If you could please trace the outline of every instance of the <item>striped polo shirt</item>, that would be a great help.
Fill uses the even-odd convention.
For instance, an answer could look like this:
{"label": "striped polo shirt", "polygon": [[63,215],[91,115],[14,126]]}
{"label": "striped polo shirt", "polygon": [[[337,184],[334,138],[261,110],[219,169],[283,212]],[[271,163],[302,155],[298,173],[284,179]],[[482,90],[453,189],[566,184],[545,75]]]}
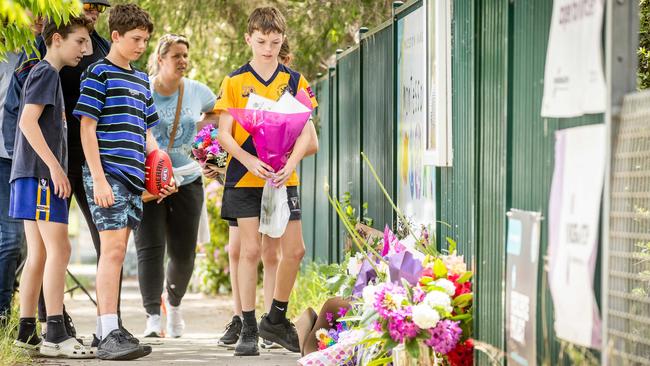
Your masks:
{"label": "striped polo shirt", "polygon": [[77,117],[86,116],[98,122],[96,132],[101,160],[104,171],[124,183],[128,189],[138,194],[144,190],[146,142],[146,130],[158,124],[158,117],[151,92],[147,74],[134,68],[129,70],[116,66],[105,58],[89,66],[82,76],[81,87],[81,94],[74,112]]}

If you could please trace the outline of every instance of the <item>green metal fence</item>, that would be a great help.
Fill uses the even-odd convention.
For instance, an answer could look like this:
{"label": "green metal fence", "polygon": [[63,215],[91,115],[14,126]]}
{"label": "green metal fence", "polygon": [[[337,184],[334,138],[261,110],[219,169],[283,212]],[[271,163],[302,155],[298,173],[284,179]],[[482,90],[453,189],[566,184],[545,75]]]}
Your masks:
{"label": "green metal fence", "polygon": [[[446,237],[453,238],[476,272],[475,338],[501,349],[505,346],[505,314],[504,297],[506,212],[511,208],[539,211],[548,218],[548,203],[554,160],[554,131],[564,128],[603,122],[603,115],[568,120],[544,119],[540,116],[546,51],[552,10],[552,0],[457,0],[453,2],[452,43],[452,93],[453,167],[436,169],[437,217],[446,224],[437,225],[439,247],[444,247]],[[412,7],[422,6],[422,2],[412,1],[402,6],[393,18],[362,36],[360,44],[337,55],[337,65],[314,84],[320,106],[317,111],[320,141],[320,153],[302,163],[303,219],[309,259],[330,262],[342,259],[343,232],[333,211],[329,206],[323,186],[327,183],[334,198],[350,191],[358,213],[362,202],[369,202],[369,213],[378,229],[393,222],[393,213],[367,168],[360,160],[360,152],[364,151],[373,163],[388,191],[394,195],[394,179],[397,166],[394,141],[396,128],[395,105],[395,21]],[[539,274],[537,354],[539,364],[559,364],[561,349],[553,331],[552,303],[543,267],[544,261],[540,260]],[[541,253],[545,253],[548,242],[546,220],[542,226]],[[476,364],[488,364],[488,358],[479,354]]]}

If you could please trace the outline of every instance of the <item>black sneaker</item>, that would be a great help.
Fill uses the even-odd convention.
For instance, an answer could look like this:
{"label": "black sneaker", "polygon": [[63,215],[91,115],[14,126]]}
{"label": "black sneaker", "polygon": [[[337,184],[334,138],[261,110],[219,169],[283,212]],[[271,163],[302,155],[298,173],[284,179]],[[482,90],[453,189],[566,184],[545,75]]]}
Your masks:
{"label": "black sneaker", "polygon": [[100,341],[96,334],[93,334],[93,338],[91,344],[91,348],[95,348],[96,349],[99,345]]}
{"label": "black sneaker", "polygon": [[63,311],[64,324],[66,331],[66,333],[70,336],[74,338],[76,338],[77,333],[72,319],[65,309]]}
{"label": "black sneaker", "polygon": [[259,350],[258,346],[259,336],[258,330],[256,325],[252,326],[244,325],[241,330],[241,334],[235,348],[234,356],[259,356]]}
{"label": "black sneaker", "polygon": [[130,341],[121,329],[112,330],[107,337],[101,340],[98,346],[97,357],[104,360],[131,360],[143,357],[151,353],[151,347],[145,347]]}
{"label": "black sneaker", "polygon": [[121,319],[118,319],[118,325],[120,330],[122,330],[122,331],[129,341],[136,343],[134,344],[138,344],[140,343],[139,339],[138,339],[123,326],[122,321]]}
{"label": "black sneaker", "polygon": [[261,319],[259,327],[260,336],[265,340],[276,343],[288,350],[292,352],[300,352],[300,349],[297,331],[294,324],[289,321],[290,320],[284,319],[280,324],[272,324],[268,318],[268,314],[264,314]]}
{"label": "black sneaker", "polygon": [[234,346],[239,339],[241,332],[243,323],[239,316],[234,316],[231,322],[226,325],[225,332],[223,336],[218,341],[220,345],[227,346]]}

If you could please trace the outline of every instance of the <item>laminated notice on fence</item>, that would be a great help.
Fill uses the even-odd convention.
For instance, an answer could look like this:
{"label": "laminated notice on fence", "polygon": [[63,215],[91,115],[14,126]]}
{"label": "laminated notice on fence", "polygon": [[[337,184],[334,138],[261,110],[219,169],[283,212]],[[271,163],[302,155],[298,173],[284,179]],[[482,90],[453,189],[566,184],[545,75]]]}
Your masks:
{"label": "laminated notice on fence", "polygon": [[598,246],[601,199],[603,190],[606,154],[606,137],[604,124],[599,124],[556,131],[555,162],[549,207],[549,271],[548,275],[555,313],[554,327],[558,338],[586,347],[599,348],[601,340],[601,320],[594,290],[595,268]]}
{"label": "laminated notice on fence", "polygon": [[513,209],[508,214],[508,230],[506,247],[507,257],[506,265],[507,269],[506,282],[506,345],[508,364],[513,365],[531,366],[536,364],[537,301],[538,263],[539,254],[541,213],[517,210]]}
{"label": "laminated notice on fence", "polygon": [[605,0],[554,0],[552,18],[546,60],[544,82],[544,91],[541,114],[544,117],[564,118],[575,117],[591,113],[603,113],[606,108],[606,84],[603,71],[602,48],[602,30],[604,6]]}

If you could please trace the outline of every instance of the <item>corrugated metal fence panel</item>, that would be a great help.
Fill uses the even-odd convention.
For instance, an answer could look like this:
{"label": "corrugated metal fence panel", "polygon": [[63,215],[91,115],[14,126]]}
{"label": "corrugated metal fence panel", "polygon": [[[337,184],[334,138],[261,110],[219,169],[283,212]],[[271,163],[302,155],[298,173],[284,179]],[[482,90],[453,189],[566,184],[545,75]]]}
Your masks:
{"label": "corrugated metal fence panel", "polygon": [[[338,93],[338,115],[339,167],[338,171],[339,199],[346,192],[350,192],[352,205],[359,211],[360,207],[361,184],[360,169],[360,146],[361,142],[360,113],[360,59],[359,48],[355,48],[338,60],[337,76],[339,80]],[[340,260],[343,256],[343,241],[340,239],[337,255],[333,258]],[[345,229],[341,227],[340,232],[343,233]]]}
{"label": "corrugated metal fence panel", "polygon": [[330,131],[331,118],[330,107],[330,79],[325,77],[318,85],[317,91],[318,91],[317,97],[320,106],[317,112],[318,116],[319,151],[316,156],[316,174],[314,196],[316,206],[314,219],[315,241],[315,256],[318,261],[325,262],[329,262],[330,228],[330,205],[324,187],[326,180],[331,187],[330,174],[330,144],[331,140]]}
{"label": "corrugated metal fence panel", "polygon": [[[340,160],[341,155],[339,151],[339,137],[338,133],[339,129],[339,78],[336,69],[331,70],[330,89],[331,100],[330,107],[331,118],[330,133],[331,138],[330,149],[331,159],[330,164],[331,180],[332,184],[331,189],[331,195],[334,199],[338,199],[339,195],[339,167],[345,163]],[[338,244],[342,239],[339,234],[340,221],[334,209],[332,212],[331,217],[330,236],[331,240],[328,249],[328,258],[329,262],[335,262],[338,257]]]}
{"label": "corrugated metal fence panel", "polygon": [[[508,62],[508,24],[509,2],[500,0],[486,0],[481,2],[478,26],[478,38],[480,54],[478,61],[478,94],[477,125],[479,152],[477,157],[478,191],[477,201],[478,210],[476,259],[477,263],[476,294],[475,326],[477,338],[500,348],[504,347],[504,304],[503,281],[505,273],[505,262],[504,245],[506,217],[506,185]],[[479,364],[487,364],[489,359],[481,354],[478,359]]]}
{"label": "corrugated metal fence panel", "polygon": [[452,226],[451,229],[442,223],[438,225],[438,240],[441,247],[446,247],[446,237],[453,238],[457,243],[459,253],[464,254],[469,264],[473,261],[476,248],[476,169],[477,144],[475,92],[476,84],[475,45],[476,41],[475,10],[474,0],[461,0],[453,2],[452,44],[452,108],[453,168],[439,168],[439,179],[438,214],[439,220]]}
{"label": "corrugated metal fence panel", "polygon": [[[546,52],[553,5],[551,0],[521,0],[513,3],[511,22],[511,74],[509,138],[509,173],[508,184],[509,190],[508,207],[542,212],[543,217],[548,217],[548,204],[554,165],[554,132],[558,129],[603,122],[603,115],[598,115],[567,120],[545,119],[540,115],[543,92],[543,84]],[[560,344],[553,331],[553,312],[552,301],[545,273],[542,267],[544,261],[540,260],[538,292],[539,303],[537,323],[538,363],[558,365],[562,358],[568,365],[569,355],[560,356]],[[541,239],[541,253],[546,253],[548,244],[548,221],[542,222]]]}
{"label": "corrugated metal fence panel", "polygon": [[306,249],[305,257],[313,260],[315,252],[314,227],[315,197],[313,193],[315,184],[316,172],[316,160],[315,156],[310,156],[303,159],[301,163],[301,203],[302,217],[303,237]]}
{"label": "corrugated metal fence panel", "polygon": [[[362,148],[374,167],[378,175],[388,192],[392,192],[394,170],[393,157],[393,134],[394,130],[393,111],[393,87],[392,26],[389,26],[363,39],[361,47],[362,57],[362,90],[367,91],[362,94],[362,127],[363,135]],[[366,164],[362,162],[363,190],[362,202],[368,202],[368,216],[374,220],[374,226],[382,230],[385,224],[391,225],[393,218],[393,210]]]}

